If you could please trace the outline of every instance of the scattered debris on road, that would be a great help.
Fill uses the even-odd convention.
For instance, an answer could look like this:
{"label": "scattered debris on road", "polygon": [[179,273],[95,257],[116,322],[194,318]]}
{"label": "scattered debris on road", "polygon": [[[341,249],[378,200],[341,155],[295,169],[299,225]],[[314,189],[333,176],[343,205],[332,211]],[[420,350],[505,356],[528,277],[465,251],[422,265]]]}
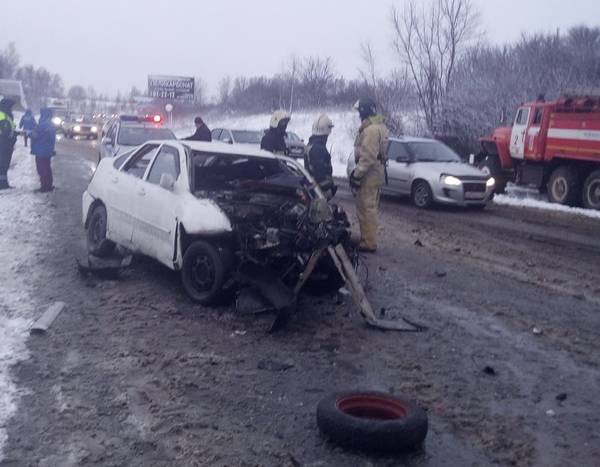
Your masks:
{"label": "scattered debris on road", "polygon": [[65,302],[56,302],[49,306],[40,318],[35,322],[33,324],[30,330],[30,334],[45,334],[49,328],[66,306]]}

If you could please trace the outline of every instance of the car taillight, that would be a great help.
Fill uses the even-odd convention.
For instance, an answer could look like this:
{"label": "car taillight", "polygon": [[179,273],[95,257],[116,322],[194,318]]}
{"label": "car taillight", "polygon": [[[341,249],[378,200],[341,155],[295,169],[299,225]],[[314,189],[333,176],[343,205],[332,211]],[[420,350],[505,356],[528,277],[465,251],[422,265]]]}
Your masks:
{"label": "car taillight", "polygon": [[152,117],[152,121],[155,123],[160,123],[162,121],[162,117],[159,115],[157,114]]}

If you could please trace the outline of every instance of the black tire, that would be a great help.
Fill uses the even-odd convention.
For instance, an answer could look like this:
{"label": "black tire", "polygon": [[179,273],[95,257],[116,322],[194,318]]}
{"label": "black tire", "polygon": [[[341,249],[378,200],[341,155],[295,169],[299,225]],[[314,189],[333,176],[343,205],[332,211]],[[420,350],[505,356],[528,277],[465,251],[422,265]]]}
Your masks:
{"label": "black tire", "polygon": [[215,303],[219,298],[225,279],[226,267],[224,259],[217,249],[211,244],[205,241],[199,240],[191,244],[184,253],[181,275],[184,288],[186,292],[194,302],[204,305],[209,305]]}
{"label": "black tire", "polygon": [[342,392],[333,394],[321,400],[317,408],[317,423],[322,433],[341,446],[352,449],[390,453],[404,451],[418,447],[422,444],[426,436],[428,428],[428,421],[425,411],[412,402],[380,392],[364,391],[366,392]]}
{"label": "black tire", "polygon": [[498,157],[494,156],[486,156],[478,165],[478,167],[481,171],[495,179],[494,193],[501,194],[505,192],[506,188],[507,181],[504,175],[503,176],[501,165]]}
{"label": "black tire", "polygon": [[583,202],[584,207],[591,209],[600,210],[600,170],[595,170],[587,177],[584,183],[582,194]]}
{"label": "black tire", "polygon": [[547,191],[550,202],[565,205],[573,206],[577,205],[580,199],[580,186],[581,184],[579,175],[575,167],[569,166],[560,166],[553,171],[547,183]]}
{"label": "black tire", "polygon": [[107,214],[105,206],[101,204],[97,204],[94,208],[90,216],[87,228],[87,248],[89,253],[93,255],[101,258],[110,256],[114,252],[115,244],[106,238],[107,224]]}
{"label": "black tire", "polygon": [[411,200],[415,206],[421,209],[426,209],[430,207],[433,203],[433,196],[431,188],[427,182],[421,180],[416,182],[413,186],[411,194]]}

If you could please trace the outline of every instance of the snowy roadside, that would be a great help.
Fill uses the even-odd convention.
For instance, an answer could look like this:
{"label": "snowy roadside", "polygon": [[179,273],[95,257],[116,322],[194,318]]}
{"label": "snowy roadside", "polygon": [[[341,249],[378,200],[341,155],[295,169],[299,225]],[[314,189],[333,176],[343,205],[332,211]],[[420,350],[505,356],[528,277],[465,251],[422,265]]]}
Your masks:
{"label": "snowy roadside", "polygon": [[543,210],[575,215],[596,219],[600,219],[600,211],[588,209],[573,207],[550,203],[550,202],[538,199],[526,198],[515,196],[515,194],[510,193],[503,195],[494,195],[494,202],[495,204],[519,208],[525,208]]}
{"label": "snowy roadside", "polygon": [[21,360],[28,358],[28,353],[26,345],[27,332],[35,311],[33,278],[39,269],[39,257],[43,254],[39,245],[44,236],[44,228],[48,215],[47,211],[48,197],[33,192],[38,186],[34,160],[20,139],[16,146],[8,176],[13,189],[0,191],[0,249],[2,261],[0,269],[0,459],[2,459],[3,446],[6,441],[6,424],[15,411],[20,391],[11,378],[11,367]]}

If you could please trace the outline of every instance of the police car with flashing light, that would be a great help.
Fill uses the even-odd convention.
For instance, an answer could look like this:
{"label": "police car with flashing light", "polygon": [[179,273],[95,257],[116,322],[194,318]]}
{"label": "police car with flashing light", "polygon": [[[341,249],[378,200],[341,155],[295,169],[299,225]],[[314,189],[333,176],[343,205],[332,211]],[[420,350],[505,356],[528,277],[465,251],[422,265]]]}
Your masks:
{"label": "police car with flashing light", "polygon": [[107,125],[102,131],[103,135],[101,141],[99,154],[99,158],[114,157],[118,156],[133,149],[150,140],[173,140],[177,138],[171,130],[162,126],[163,121],[162,116],[158,114],[143,117],[130,115],[122,115],[109,121]]}

